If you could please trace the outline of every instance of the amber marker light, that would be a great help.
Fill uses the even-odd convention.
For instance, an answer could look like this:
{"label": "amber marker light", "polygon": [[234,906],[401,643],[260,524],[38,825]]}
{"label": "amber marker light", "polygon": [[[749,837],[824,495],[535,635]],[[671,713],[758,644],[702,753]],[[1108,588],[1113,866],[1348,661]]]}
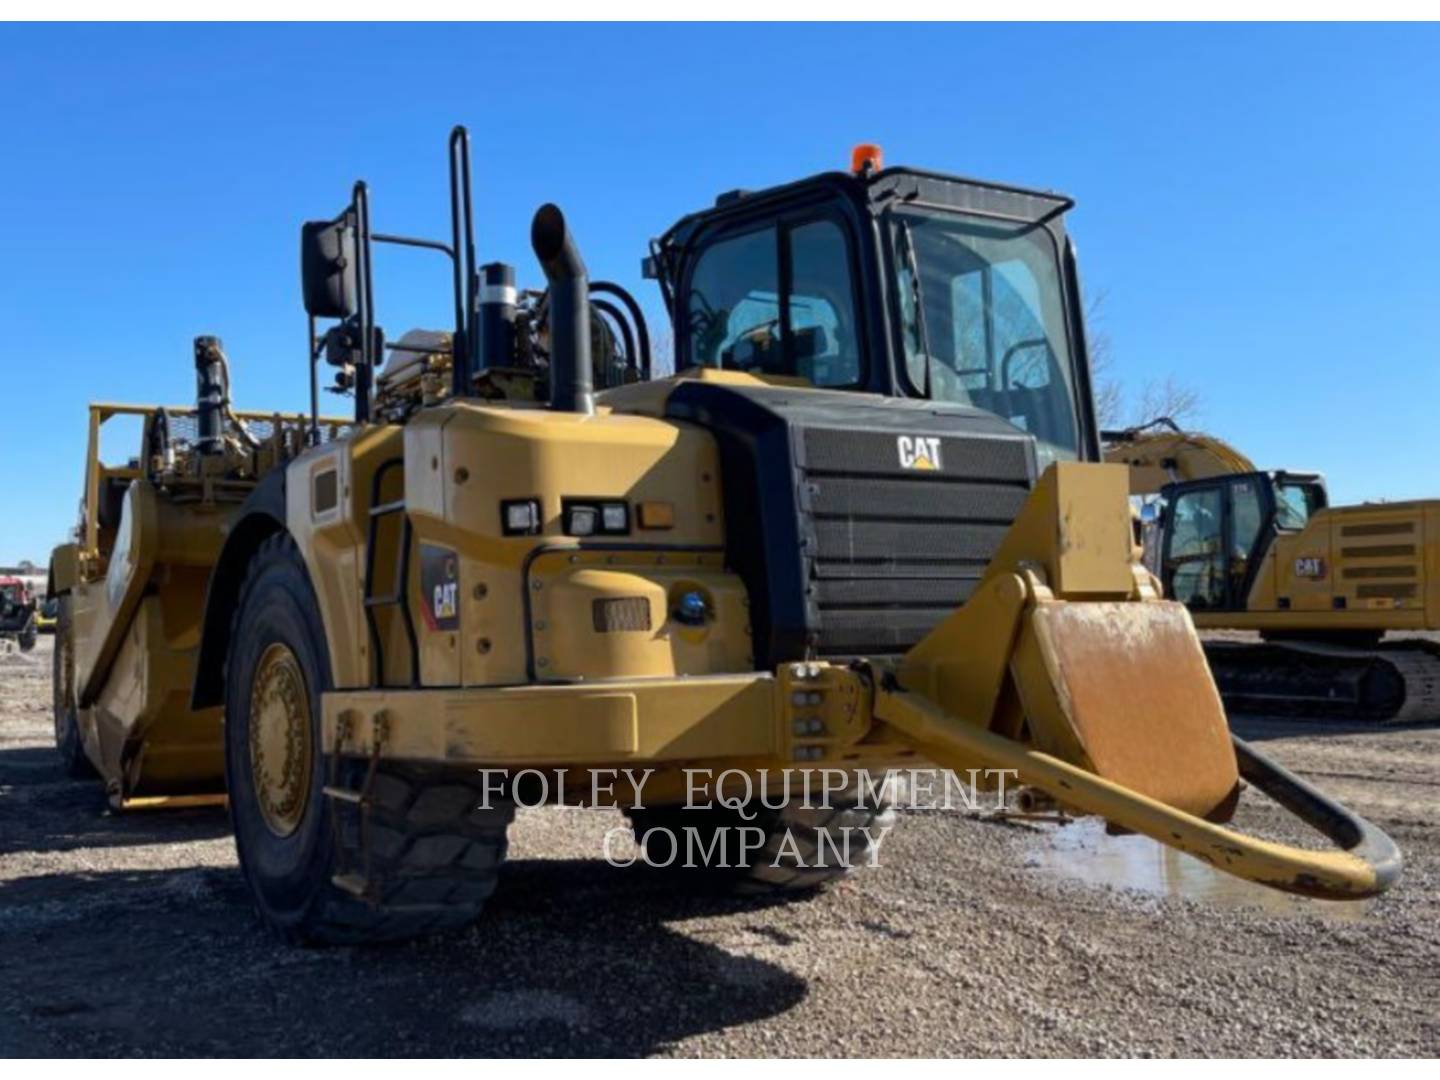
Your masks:
{"label": "amber marker light", "polygon": [[851,172],[857,175],[863,175],[868,172],[879,172],[883,167],[883,150],[878,144],[862,143],[853,147],[851,155]]}

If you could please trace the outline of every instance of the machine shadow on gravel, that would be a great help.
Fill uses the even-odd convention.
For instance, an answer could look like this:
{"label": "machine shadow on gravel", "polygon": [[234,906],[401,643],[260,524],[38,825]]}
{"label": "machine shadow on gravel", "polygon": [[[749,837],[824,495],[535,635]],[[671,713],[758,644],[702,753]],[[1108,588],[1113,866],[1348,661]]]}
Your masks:
{"label": "machine shadow on gravel", "polygon": [[[393,946],[293,949],[274,941],[254,918],[238,868],[63,873],[0,883],[0,948],[8,960],[0,974],[0,999],[21,1004],[0,1012],[0,1043],[47,1054],[130,1054],[633,1056],[652,1054],[687,1038],[781,1015],[806,998],[807,982],[769,961],[699,941],[669,928],[669,922],[757,909],[756,903],[675,890],[672,878],[643,866],[620,869],[598,860],[520,860],[507,864],[499,889],[474,929]],[[798,944],[756,934],[757,952]]]}
{"label": "machine shadow on gravel", "polygon": [[0,857],[21,852],[59,852],[79,849],[179,843],[222,838],[230,832],[229,818],[223,806],[170,809],[132,810],[119,815],[109,810],[102,786],[94,781],[71,781],[64,774],[51,746],[0,749],[0,787],[7,789],[0,824]]}

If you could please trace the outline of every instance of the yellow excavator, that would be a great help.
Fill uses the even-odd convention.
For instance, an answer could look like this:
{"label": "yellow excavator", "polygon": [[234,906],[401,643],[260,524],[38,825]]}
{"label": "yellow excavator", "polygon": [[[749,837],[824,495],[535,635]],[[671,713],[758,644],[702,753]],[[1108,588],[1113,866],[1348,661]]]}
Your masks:
{"label": "yellow excavator", "polygon": [[1102,433],[1106,461],[1129,466],[1132,494],[1146,499],[1145,553],[1167,596],[1186,604],[1198,629],[1259,631],[1260,642],[1208,640],[1205,648],[1223,698],[1230,710],[1386,722],[1433,720],[1440,716],[1440,644],[1422,638],[1391,635],[1440,629],[1440,499],[1331,507],[1323,477],[1316,473],[1259,469],[1242,452],[1210,434],[1184,430],[1168,417],[1144,425]]}

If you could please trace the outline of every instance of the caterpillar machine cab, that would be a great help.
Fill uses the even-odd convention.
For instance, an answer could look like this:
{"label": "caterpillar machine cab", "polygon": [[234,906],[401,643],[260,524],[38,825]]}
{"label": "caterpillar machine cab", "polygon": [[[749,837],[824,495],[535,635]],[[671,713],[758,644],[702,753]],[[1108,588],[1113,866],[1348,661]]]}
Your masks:
{"label": "caterpillar machine cab", "polygon": [[[679,375],[654,377],[639,305],[618,285],[590,281],[568,221],[553,204],[540,207],[530,235],[544,287],[521,291],[510,265],[475,265],[467,135],[457,128],[450,140],[451,236],[447,243],[373,232],[364,184],[338,216],[302,228],[302,276],[310,333],[312,416],[241,414],[230,408],[228,364],[216,338],[196,341],[197,403],[192,409],[145,409],[139,459],[113,466],[91,457],[80,537],[54,554],[51,590],[63,597],[56,728],[65,761],[99,770],[116,802],[226,790],[242,869],[263,920],[290,941],[384,940],[470,923],[495,885],[515,799],[615,800],[629,815],[647,858],[663,864],[694,836],[711,850],[740,825],[755,839],[709,870],[745,889],[804,893],[870,860],[892,813],[864,778],[929,760],[993,786],[1008,776],[1036,798],[1151,836],[1231,873],[1310,896],[1347,900],[1384,891],[1399,875],[1400,856],[1387,836],[1234,739],[1185,606],[1162,599],[1132,545],[1125,470],[1099,463],[1065,197],[881,165],[868,147],[848,170],[722,200],[667,231],[648,257],[674,321]],[[387,339],[376,322],[371,253],[383,244],[428,247],[450,262],[454,327]],[[1332,839],[1330,852],[1283,847],[1226,828],[1244,778]],[[354,403],[353,418],[325,421],[315,406],[322,360]],[[748,806],[685,809],[689,769]],[[594,769],[652,771],[643,787],[594,783]],[[825,779],[824,798],[803,799],[796,777]]]}
{"label": "caterpillar machine cab", "polygon": [[1105,433],[1106,460],[1130,466],[1133,495],[1159,496],[1150,556],[1167,596],[1186,604],[1199,628],[1259,631],[1260,643],[1208,639],[1205,648],[1225,703],[1233,710],[1380,722],[1440,720],[1440,644],[1423,638],[1386,635],[1440,629],[1440,500],[1330,506],[1323,478],[1315,473],[1259,470],[1249,458],[1215,436],[1183,430],[1167,417],[1138,427]]}

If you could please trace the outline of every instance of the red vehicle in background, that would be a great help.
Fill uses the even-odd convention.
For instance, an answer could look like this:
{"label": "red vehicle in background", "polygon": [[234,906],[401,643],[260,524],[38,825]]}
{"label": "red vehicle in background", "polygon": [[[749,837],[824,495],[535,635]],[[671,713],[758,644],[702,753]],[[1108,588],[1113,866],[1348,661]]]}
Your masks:
{"label": "red vehicle in background", "polygon": [[25,581],[17,577],[0,577],[0,639],[15,640],[23,652],[35,648],[38,631],[36,612],[36,602]]}

